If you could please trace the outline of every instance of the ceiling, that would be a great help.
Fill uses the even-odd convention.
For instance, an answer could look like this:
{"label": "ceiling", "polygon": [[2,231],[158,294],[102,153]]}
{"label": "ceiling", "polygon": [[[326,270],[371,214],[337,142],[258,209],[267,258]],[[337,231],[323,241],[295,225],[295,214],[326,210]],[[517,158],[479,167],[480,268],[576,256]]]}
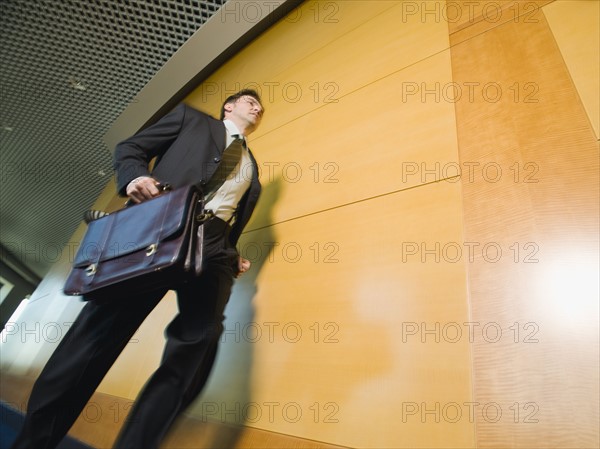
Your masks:
{"label": "ceiling", "polygon": [[93,204],[112,176],[112,148],[107,148],[102,138],[120,114],[181,45],[228,0],[0,0],[0,243],[2,247],[2,261],[30,278],[42,278],[61,254],[82,219],[82,214]]}

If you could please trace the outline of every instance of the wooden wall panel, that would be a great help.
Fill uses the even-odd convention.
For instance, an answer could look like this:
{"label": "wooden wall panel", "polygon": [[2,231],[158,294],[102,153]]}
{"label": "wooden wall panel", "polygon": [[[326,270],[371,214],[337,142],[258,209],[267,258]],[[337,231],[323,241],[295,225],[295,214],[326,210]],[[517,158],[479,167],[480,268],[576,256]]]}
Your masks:
{"label": "wooden wall panel", "polygon": [[[277,222],[385,193],[409,188],[458,174],[458,170],[452,170],[452,164],[458,165],[453,105],[443,101],[422,102],[423,95],[422,86],[434,87],[450,84],[450,64],[449,51],[444,51],[406,69],[388,76],[341,99],[338,103],[327,105],[253,141],[262,169],[261,180],[267,183],[281,179],[278,205],[269,219]],[[265,226],[264,218],[257,214],[249,225],[250,229]],[[269,198],[261,199],[261,205]],[[429,97],[435,100],[435,93]]]}
{"label": "wooden wall panel", "polygon": [[445,23],[433,20],[423,21],[418,17],[404,14],[404,2],[392,1],[349,1],[333,2],[321,1],[309,1],[269,30],[214,74],[186,99],[188,103],[204,110],[218,110],[223,100],[238,87],[253,87],[263,94],[267,111],[262,126],[251,138],[255,139],[318,108],[334,104],[346,95],[371,83],[412,65],[448,47],[447,27]]}
{"label": "wooden wall panel", "polygon": [[[373,0],[368,8],[359,1],[350,0],[342,2],[328,2],[308,1],[304,2],[284,19],[275,24],[253,42],[249,48],[260,49],[260,57],[256,62],[241,53],[230,59],[227,64],[219,69],[186,98],[186,103],[203,110],[218,112],[226,97],[243,87],[256,88],[262,96],[271,121],[265,120],[253,138],[268,132],[276,126],[280,113],[290,117],[289,108],[294,111],[292,118],[299,116],[308,111],[339,98],[339,87],[335,81],[325,73],[326,81],[322,81],[321,76],[309,80],[307,84],[299,84],[299,80],[294,77],[282,79],[279,74],[348,33],[393,8],[395,2],[384,0]],[[292,104],[292,108],[282,107],[286,104]],[[333,83],[326,87],[323,83]]]}
{"label": "wooden wall panel", "polygon": [[481,32],[510,21],[517,22],[536,23],[540,7],[554,0],[484,0],[480,1],[460,0],[451,0],[437,8],[433,8],[432,5],[421,4],[418,10],[422,17],[434,14],[439,17],[448,24],[449,33],[453,34],[471,27]]}
{"label": "wooden wall panel", "polygon": [[[248,417],[248,425],[272,431],[353,447],[391,448],[410,447],[473,447],[473,428],[463,404],[471,401],[469,344],[466,333],[453,342],[438,336],[446,325],[467,322],[465,260],[460,257],[452,261],[435,253],[436,244],[463,242],[459,183],[440,182],[308,216],[245,233],[239,248],[255,261],[254,271],[238,283],[230,305],[219,361],[206,392],[191,413],[236,424]],[[460,404],[462,418],[452,424],[449,403]],[[439,329],[423,341],[421,331],[435,330],[437,322]],[[437,404],[440,416],[423,414],[426,408],[434,410]],[[272,417],[268,412],[268,403],[275,404]],[[426,256],[420,249],[427,248],[433,252]]]}
{"label": "wooden wall panel", "polygon": [[444,17],[441,11],[439,16],[447,18],[451,45],[455,45],[506,23],[538,23],[539,17],[542,13],[542,7],[555,0],[508,0],[499,2],[488,0],[477,2],[466,0],[453,1],[447,0],[446,5],[447,11]]}
{"label": "wooden wall panel", "polygon": [[591,125],[595,132],[596,138],[600,140],[600,57],[600,25],[600,0],[592,0],[566,1],[562,0],[554,2],[542,9],[552,31],[589,118]]}
{"label": "wooden wall panel", "polygon": [[[298,33],[298,24],[280,23],[256,40],[186,100],[198,108],[213,107],[223,99],[206,96],[206,89],[219,81],[297,83],[302,86],[333,81],[339,89],[339,101],[319,104],[310,96],[293,103],[280,96],[266,99],[267,111],[260,131],[250,141],[261,166],[265,190],[254,218],[240,245],[241,253],[255,262],[252,272],[240,281],[228,307],[226,328],[217,365],[207,389],[190,413],[291,435],[353,447],[473,447],[473,424],[464,405],[471,399],[469,344],[466,336],[453,343],[421,340],[421,334],[402,337],[410,329],[467,321],[465,260],[422,260],[420,253],[402,258],[406,243],[429,248],[462,242],[460,185],[456,182],[433,182],[459,174],[441,167],[458,165],[453,104],[441,100],[441,89],[451,83],[447,23],[413,17],[403,20],[404,2],[387,2],[385,11],[373,16],[368,2],[339,2],[340,19],[366,17],[340,34],[338,24],[328,31],[323,24],[303,23],[304,33]],[[461,416],[454,423],[447,404],[459,404]],[[311,11],[323,2],[307,2],[303,11]],[[302,172],[282,171],[286,163],[300,168]],[[417,173],[405,174],[407,162],[417,167]],[[289,27],[291,39],[275,39]],[[276,59],[276,71],[264,71],[272,59]],[[295,331],[303,333],[300,341],[293,341]],[[333,331],[335,342],[323,342]],[[336,182],[323,182],[330,173]],[[334,174],[326,164],[335,163]],[[324,263],[331,256],[337,263]],[[271,403],[274,415],[267,413]]]}
{"label": "wooden wall panel", "polygon": [[[574,85],[552,34],[542,13],[537,23],[509,22],[452,46],[453,80],[458,83],[478,83],[502,92],[500,97],[479,94],[471,101],[456,101],[459,156],[464,169],[462,178],[466,239],[492,251],[478,251],[469,267],[469,288],[472,320],[491,332],[473,342],[474,401],[491,405],[489,414],[477,415],[477,447],[597,447],[599,443],[598,426],[598,207],[599,203],[598,144]],[[502,417],[498,421],[492,410],[502,410]],[[501,331],[499,340],[493,328]],[[474,167],[471,177],[467,167]]]}

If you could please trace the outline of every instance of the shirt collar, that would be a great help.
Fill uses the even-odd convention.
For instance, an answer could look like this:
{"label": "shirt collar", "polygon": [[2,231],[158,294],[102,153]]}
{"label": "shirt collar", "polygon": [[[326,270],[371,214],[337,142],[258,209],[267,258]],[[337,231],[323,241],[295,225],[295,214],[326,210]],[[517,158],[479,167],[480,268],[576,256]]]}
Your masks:
{"label": "shirt collar", "polygon": [[242,138],[244,137],[240,132],[236,125],[232,121],[228,119],[224,119],[223,122],[224,123],[228,133],[230,137],[237,135],[241,136]]}

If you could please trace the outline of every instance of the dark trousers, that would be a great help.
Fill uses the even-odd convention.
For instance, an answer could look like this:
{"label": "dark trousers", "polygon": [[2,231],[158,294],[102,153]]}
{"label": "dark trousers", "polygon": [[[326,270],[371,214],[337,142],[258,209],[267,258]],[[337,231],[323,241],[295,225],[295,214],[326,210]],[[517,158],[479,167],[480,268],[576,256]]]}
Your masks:
{"label": "dark trousers", "polygon": [[[223,312],[230,295],[238,253],[228,242],[228,225],[220,219],[214,218],[205,225],[204,250],[204,267],[201,276],[194,281],[177,288],[178,314],[165,330],[167,340],[160,366],[149,379],[139,395],[115,444],[114,448],[147,449],[157,448],[174,420],[199,394],[207,379],[215,358],[218,341],[223,329]],[[24,426],[12,447],[14,449],[53,449],[66,434],[113,363],[146,317],[166,293],[165,289],[140,296],[97,302],[91,301],[84,308],[47,363],[34,386],[29,401]]]}

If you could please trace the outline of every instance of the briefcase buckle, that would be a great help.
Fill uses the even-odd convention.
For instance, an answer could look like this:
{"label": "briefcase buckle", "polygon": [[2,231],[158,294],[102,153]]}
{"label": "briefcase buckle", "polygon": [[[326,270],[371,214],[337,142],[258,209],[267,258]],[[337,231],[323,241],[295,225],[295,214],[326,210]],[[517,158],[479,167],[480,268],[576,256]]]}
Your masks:
{"label": "briefcase buckle", "polygon": [[92,264],[88,266],[85,271],[86,272],[86,276],[92,276],[96,273],[97,269],[97,265],[96,264]]}
{"label": "briefcase buckle", "polygon": [[149,245],[146,250],[146,256],[148,257],[156,253],[157,252],[158,244],[156,243]]}
{"label": "briefcase buckle", "polygon": [[204,223],[215,216],[214,212],[210,209],[206,209],[196,215],[196,219],[197,223],[201,224]]}

